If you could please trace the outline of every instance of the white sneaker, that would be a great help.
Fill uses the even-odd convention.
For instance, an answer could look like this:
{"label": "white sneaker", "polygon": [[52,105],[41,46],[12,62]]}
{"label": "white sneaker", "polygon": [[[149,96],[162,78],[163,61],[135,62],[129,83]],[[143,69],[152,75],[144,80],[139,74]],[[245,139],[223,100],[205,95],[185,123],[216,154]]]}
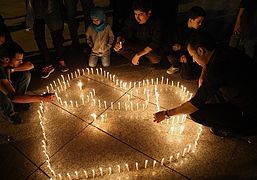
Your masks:
{"label": "white sneaker", "polygon": [[179,68],[176,68],[172,66],[168,69],[167,70],[166,72],[171,75],[179,71]]}

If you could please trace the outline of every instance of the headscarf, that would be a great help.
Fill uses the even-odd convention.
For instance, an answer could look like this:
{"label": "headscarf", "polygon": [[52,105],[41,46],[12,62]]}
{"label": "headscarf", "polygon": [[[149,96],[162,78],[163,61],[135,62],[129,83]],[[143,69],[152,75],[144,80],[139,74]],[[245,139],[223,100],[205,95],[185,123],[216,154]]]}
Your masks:
{"label": "headscarf", "polygon": [[106,16],[103,10],[101,9],[103,8],[99,8],[100,7],[96,8],[93,8],[90,13],[90,15],[91,19],[96,18],[100,20],[101,22],[98,26],[93,23],[91,23],[91,27],[97,32],[100,32],[104,30],[107,25],[106,20]]}

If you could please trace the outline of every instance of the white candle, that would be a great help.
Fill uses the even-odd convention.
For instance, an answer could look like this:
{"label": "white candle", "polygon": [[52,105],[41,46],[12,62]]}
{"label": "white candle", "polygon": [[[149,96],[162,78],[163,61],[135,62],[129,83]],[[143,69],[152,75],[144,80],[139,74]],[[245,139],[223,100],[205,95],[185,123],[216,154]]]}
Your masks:
{"label": "white candle", "polygon": [[79,77],[80,75],[80,69],[77,69],[78,73]]}
{"label": "white candle", "polygon": [[97,76],[99,73],[98,68],[96,68]]}
{"label": "white candle", "polygon": [[136,170],[139,170],[137,161],[136,164]]}
{"label": "white candle", "polygon": [[70,80],[70,75],[68,73],[68,80]]}
{"label": "white candle", "polygon": [[47,87],[47,91],[49,94],[50,91],[48,85]]}
{"label": "white candle", "polygon": [[61,75],[63,81],[65,81],[64,77],[65,76]]}
{"label": "white candle", "polygon": [[91,68],[91,73],[94,74],[93,68]]}
{"label": "white candle", "polygon": [[93,93],[94,97],[95,95],[95,89],[92,89]]}
{"label": "white candle", "polygon": [[105,110],[107,107],[106,101],[105,100],[104,102]]}
{"label": "white candle", "polygon": [[83,75],[85,75],[85,72],[83,68],[82,71]]}
{"label": "white candle", "polygon": [[145,160],[145,168],[147,168],[148,160]]}
{"label": "white candle", "polygon": [[163,84],[164,78],[162,75],[161,80],[161,84]]}
{"label": "white candle", "polygon": [[169,83],[169,79],[167,77],[166,82],[167,86]]}

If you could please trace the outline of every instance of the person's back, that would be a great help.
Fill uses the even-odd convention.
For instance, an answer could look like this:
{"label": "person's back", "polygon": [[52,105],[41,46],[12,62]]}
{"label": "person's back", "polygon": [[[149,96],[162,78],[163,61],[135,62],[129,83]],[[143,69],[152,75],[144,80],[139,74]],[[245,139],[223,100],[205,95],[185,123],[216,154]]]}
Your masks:
{"label": "person's back", "polygon": [[[257,107],[255,104],[257,100],[257,94],[256,96],[257,88],[256,71],[257,67],[255,62],[248,56],[242,52],[237,49],[230,47],[225,47],[227,48],[221,47],[223,48],[217,48],[212,58],[209,62],[206,71],[206,78],[208,79],[207,83],[210,82],[215,84],[219,89],[222,94],[224,99],[229,103],[233,104],[240,108],[242,111],[247,112],[255,113],[257,111]],[[257,113],[256,113],[256,117],[257,117]],[[212,78],[215,77],[215,79]]]}

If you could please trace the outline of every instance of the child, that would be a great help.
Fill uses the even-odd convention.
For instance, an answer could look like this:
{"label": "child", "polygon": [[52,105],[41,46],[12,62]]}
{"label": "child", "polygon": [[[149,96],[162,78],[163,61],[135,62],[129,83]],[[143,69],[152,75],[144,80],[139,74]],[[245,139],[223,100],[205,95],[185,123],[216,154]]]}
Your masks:
{"label": "child", "polygon": [[202,23],[205,17],[205,11],[201,7],[195,6],[189,10],[187,20],[183,25],[178,27],[175,41],[172,45],[172,50],[171,52],[172,54],[168,56],[168,58],[172,65],[167,71],[168,74],[173,74],[179,71],[182,78],[185,79],[190,80],[199,78],[200,72],[200,66],[199,66],[195,63],[193,61],[190,55],[189,55],[185,46],[185,43],[192,33],[194,33],[198,31],[200,31]]}
{"label": "child", "polygon": [[111,27],[106,21],[106,16],[101,8],[93,8],[90,13],[90,16],[92,21],[91,25],[87,28],[86,35],[86,39],[88,44],[91,49],[91,53],[89,59],[89,66],[92,67],[96,67],[98,60],[99,57],[101,57],[102,64],[105,68],[106,67],[110,66],[110,48],[111,48],[114,41],[114,36]]}

